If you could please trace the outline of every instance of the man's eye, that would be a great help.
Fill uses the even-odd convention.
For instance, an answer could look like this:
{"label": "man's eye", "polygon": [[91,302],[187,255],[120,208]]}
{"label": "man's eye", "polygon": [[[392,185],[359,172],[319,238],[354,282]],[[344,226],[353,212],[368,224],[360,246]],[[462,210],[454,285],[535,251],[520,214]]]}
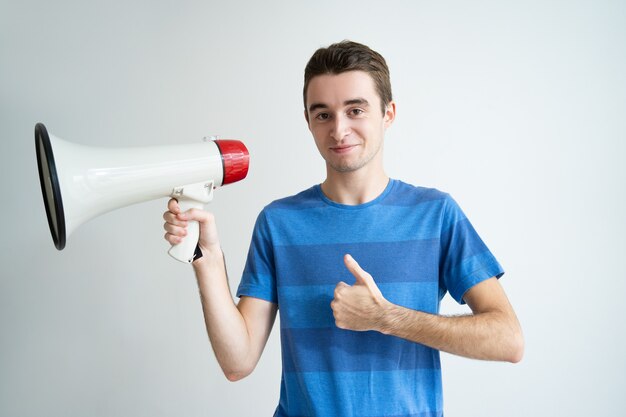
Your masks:
{"label": "man's eye", "polygon": [[316,115],[316,119],[321,120],[327,120],[329,118],[329,114],[327,113],[318,113],[320,114]]}
{"label": "man's eye", "polygon": [[359,108],[355,108],[350,110],[350,114],[353,116],[358,116],[364,113],[364,111],[363,110]]}

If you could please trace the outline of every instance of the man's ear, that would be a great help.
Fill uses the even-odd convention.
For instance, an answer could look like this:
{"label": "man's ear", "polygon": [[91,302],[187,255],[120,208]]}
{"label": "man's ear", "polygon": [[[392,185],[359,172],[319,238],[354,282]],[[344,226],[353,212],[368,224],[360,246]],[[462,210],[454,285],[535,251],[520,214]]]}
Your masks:
{"label": "man's ear", "polygon": [[396,115],[396,105],[394,101],[390,101],[386,106],[385,110],[384,119],[385,128],[388,128],[392,124],[395,119]]}

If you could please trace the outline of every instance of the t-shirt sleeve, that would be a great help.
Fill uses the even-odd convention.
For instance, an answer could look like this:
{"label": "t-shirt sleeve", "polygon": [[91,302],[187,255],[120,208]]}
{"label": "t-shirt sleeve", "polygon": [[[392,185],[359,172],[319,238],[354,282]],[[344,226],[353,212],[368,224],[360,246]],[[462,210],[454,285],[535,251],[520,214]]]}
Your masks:
{"label": "t-shirt sleeve", "polygon": [[504,273],[503,269],[484,243],[454,199],[449,194],[444,202],[441,237],[440,277],[440,283],[458,303],[465,304],[463,296],[473,286],[489,278],[494,277],[500,278]]}
{"label": "t-shirt sleeve", "polygon": [[275,303],[278,303],[276,287],[274,255],[270,237],[270,229],[265,211],[261,211],[256,221],[244,270],[240,284],[237,291],[237,297],[246,296],[254,297]]}

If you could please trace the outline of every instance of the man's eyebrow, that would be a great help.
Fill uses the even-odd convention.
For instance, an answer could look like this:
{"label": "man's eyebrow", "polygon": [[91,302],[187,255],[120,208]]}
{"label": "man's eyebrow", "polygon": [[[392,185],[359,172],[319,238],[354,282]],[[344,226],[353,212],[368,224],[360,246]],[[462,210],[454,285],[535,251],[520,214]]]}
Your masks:
{"label": "man's eyebrow", "polygon": [[312,103],[309,107],[309,113],[313,112],[314,110],[321,109],[326,109],[329,107],[325,104],[321,103]]}
{"label": "man's eyebrow", "polygon": [[[359,98],[356,98],[344,101],[344,106],[357,105],[368,107],[369,103],[366,99],[358,97]],[[309,112],[313,112],[314,110],[323,109],[328,109],[328,105],[327,105],[323,103],[312,103],[309,107]]]}
{"label": "man's eyebrow", "polygon": [[344,105],[348,106],[349,105],[360,105],[366,107],[370,106],[369,105],[369,103],[366,99],[362,98],[356,98],[345,101],[344,100]]}

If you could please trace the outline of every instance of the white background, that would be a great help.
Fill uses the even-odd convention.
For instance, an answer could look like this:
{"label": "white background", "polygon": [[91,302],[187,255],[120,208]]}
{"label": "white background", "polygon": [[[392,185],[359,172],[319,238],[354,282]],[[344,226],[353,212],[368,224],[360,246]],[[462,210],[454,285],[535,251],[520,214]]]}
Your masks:
{"label": "white background", "polygon": [[[241,382],[229,384],[220,372],[206,337],[196,284],[190,268],[168,258],[161,224],[166,198],[117,210],[87,223],[70,236],[66,249],[58,253],[49,235],[36,169],[33,129],[36,122],[44,122],[52,134],[80,144],[121,147],[194,142],[211,133],[244,140],[252,156],[247,180],[218,190],[212,208],[218,219],[233,291],[238,284],[256,214],[271,200],[298,192],[324,179],[324,167],[303,119],[301,91],[304,65],[315,49],[346,38],[362,42],[384,54],[390,67],[398,116],[386,139],[385,157],[388,175],[415,184],[439,188],[452,194],[507,271],[502,282],[520,318],[526,337],[526,356],[520,364],[489,363],[442,355],[446,416],[619,416],[626,412],[626,328],[622,304],[625,289],[626,223],[626,4],[622,1],[372,1],[350,2],[82,1],[0,0],[0,168],[2,234],[0,238],[0,416],[271,416],[277,403],[280,372],[279,338],[276,326],[256,372]],[[465,312],[447,297],[442,308],[448,313]]]}

